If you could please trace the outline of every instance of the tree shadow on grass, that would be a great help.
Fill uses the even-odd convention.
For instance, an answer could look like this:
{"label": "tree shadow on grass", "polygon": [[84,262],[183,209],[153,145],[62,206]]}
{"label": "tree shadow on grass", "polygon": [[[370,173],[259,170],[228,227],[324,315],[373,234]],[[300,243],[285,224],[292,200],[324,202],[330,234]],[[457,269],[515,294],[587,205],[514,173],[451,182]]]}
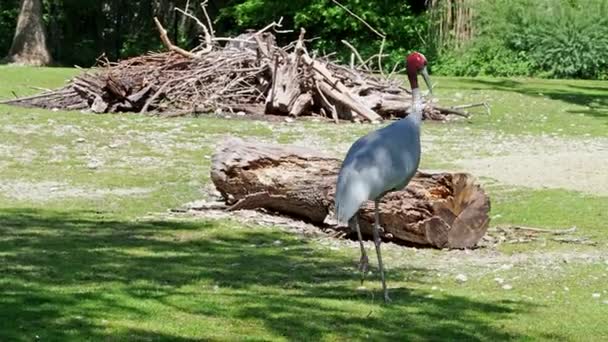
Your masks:
{"label": "tree shadow on grass", "polygon": [[[210,319],[239,324],[257,322],[270,334],[294,340],[319,340],[329,336],[391,340],[433,339],[450,340],[500,340],[524,337],[499,330],[490,322],[531,310],[529,304],[517,302],[484,302],[457,296],[427,297],[428,293],[400,288],[392,289],[393,304],[381,306],[379,293],[372,304],[371,294],[355,291],[357,275],[353,274],[351,260],[323,254],[309,242],[287,237],[281,232],[264,228],[234,231],[218,229],[219,222],[129,221],[109,220],[90,212],[55,212],[33,209],[0,209],[0,292],[0,340],[32,340],[37,335],[46,340],[88,339],[137,340],[194,340],[192,333],[145,328],[148,320],[172,320],[176,313],[196,318],[194,325],[202,327],[198,337],[223,339],[204,330]],[[124,327],[110,331],[105,324],[124,317],[138,323],[137,328]],[[411,277],[413,269],[391,269],[389,281]],[[418,269],[415,274],[423,276],[428,270]],[[244,334],[242,338],[255,338]],[[147,307],[144,302],[155,306]]]}
{"label": "tree shadow on grass", "polygon": [[[608,86],[585,86],[565,81],[557,87],[532,87],[527,85],[525,81],[521,81],[504,79],[494,79],[490,80],[482,79],[471,79],[464,78],[458,82],[469,85],[471,90],[482,90],[486,89],[520,93],[524,95],[538,97],[545,97],[571,104],[587,107],[587,109],[568,110],[567,112],[573,114],[581,114],[600,119],[605,119],[608,126]],[[570,88],[577,91],[570,91],[566,88]]]}

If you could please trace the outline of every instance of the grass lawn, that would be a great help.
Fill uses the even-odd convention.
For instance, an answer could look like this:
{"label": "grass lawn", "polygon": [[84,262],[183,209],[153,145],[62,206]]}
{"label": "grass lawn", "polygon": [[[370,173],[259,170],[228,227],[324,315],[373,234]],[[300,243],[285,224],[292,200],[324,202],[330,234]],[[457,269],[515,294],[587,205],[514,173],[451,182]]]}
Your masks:
{"label": "grass lawn", "polygon": [[[585,187],[584,177],[593,177],[598,170],[579,166],[582,175],[570,187],[555,183],[539,184],[525,180],[486,176],[480,178],[491,197],[493,224],[513,224],[551,228],[578,227],[577,234],[591,238],[595,245],[566,244],[548,240],[467,251],[419,250],[384,244],[392,305],[381,303],[381,287],[375,272],[361,289],[356,269],[358,244],[322,237],[310,238],[278,228],[244,223],[238,220],[168,215],[167,210],[208,195],[210,158],[214,148],[226,136],[241,136],[276,142],[302,144],[343,154],[356,137],[376,127],[371,125],[342,124],[339,130],[334,125],[310,122],[262,122],[217,118],[158,119],[133,115],[101,115],[0,106],[0,318],[0,341],[164,340],[261,341],[272,340],[335,341],[367,340],[434,341],[558,340],[563,341],[600,341],[608,339],[608,195],[599,184]],[[487,101],[493,106],[491,116],[479,111],[471,120],[424,124],[423,169],[465,169],[477,159],[527,155],[563,153],[554,146],[579,146],[588,154],[608,152],[608,82],[576,81],[436,78],[438,98],[445,104]],[[78,72],[73,69],[0,67],[0,98],[37,93],[31,86],[53,89]],[[467,275],[467,282],[455,281],[459,274]],[[534,170],[547,175],[555,170]]]}

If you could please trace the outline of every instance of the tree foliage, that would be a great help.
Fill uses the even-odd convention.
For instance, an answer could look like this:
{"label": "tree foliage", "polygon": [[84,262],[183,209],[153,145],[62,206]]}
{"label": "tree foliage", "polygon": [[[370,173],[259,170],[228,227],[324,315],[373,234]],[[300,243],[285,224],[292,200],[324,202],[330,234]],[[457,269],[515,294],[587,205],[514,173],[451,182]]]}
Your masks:
{"label": "tree foliage", "polygon": [[443,74],[474,76],[479,75],[512,76],[516,75],[525,76],[529,75],[554,78],[606,78],[608,74],[608,9],[608,2],[601,0],[496,0],[478,3],[477,38],[464,48],[446,52],[440,57],[438,67],[434,70]]}

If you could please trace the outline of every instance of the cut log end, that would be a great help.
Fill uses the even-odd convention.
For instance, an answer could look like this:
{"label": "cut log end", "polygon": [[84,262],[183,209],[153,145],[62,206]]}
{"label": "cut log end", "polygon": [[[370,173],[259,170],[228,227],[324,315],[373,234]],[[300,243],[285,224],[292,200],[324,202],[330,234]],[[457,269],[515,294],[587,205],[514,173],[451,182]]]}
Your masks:
{"label": "cut log end", "polygon": [[[303,219],[321,226],[334,209],[335,184],[341,160],[307,148],[248,142],[238,139],[229,139],[214,153],[211,177],[215,185],[232,209],[264,209]],[[442,248],[469,248],[475,246],[487,230],[489,223],[490,200],[480,186],[476,184],[473,175],[462,173],[445,173],[431,174],[419,172],[405,190],[389,193],[382,198],[380,206],[380,217],[385,239],[393,241]],[[371,236],[374,217],[374,205],[371,201],[364,204],[360,210],[359,220],[363,235]]]}

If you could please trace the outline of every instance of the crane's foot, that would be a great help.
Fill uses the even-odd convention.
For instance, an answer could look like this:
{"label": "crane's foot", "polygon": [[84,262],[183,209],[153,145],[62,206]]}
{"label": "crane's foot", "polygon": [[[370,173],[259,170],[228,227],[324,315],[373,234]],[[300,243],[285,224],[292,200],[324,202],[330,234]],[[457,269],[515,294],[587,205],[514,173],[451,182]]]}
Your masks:
{"label": "crane's foot", "polygon": [[358,269],[360,272],[367,273],[367,272],[369,268],[369,261],[367,255],[362,255],[359,263]]}
{"label": "crane's foot", "polygon": [[361,284],[362,286],[365,280],[365,277],[368,271],[369,267],[369,262],[368,258],[366,254],[361,255],[361,256],[358,268],[361,274]]}
{"label": "crane's foot", "polygon": [[385,292],[384,295],[384,301],[387,305],[388,304],[392,302],[392,299],[389,297],[388,292]]}

